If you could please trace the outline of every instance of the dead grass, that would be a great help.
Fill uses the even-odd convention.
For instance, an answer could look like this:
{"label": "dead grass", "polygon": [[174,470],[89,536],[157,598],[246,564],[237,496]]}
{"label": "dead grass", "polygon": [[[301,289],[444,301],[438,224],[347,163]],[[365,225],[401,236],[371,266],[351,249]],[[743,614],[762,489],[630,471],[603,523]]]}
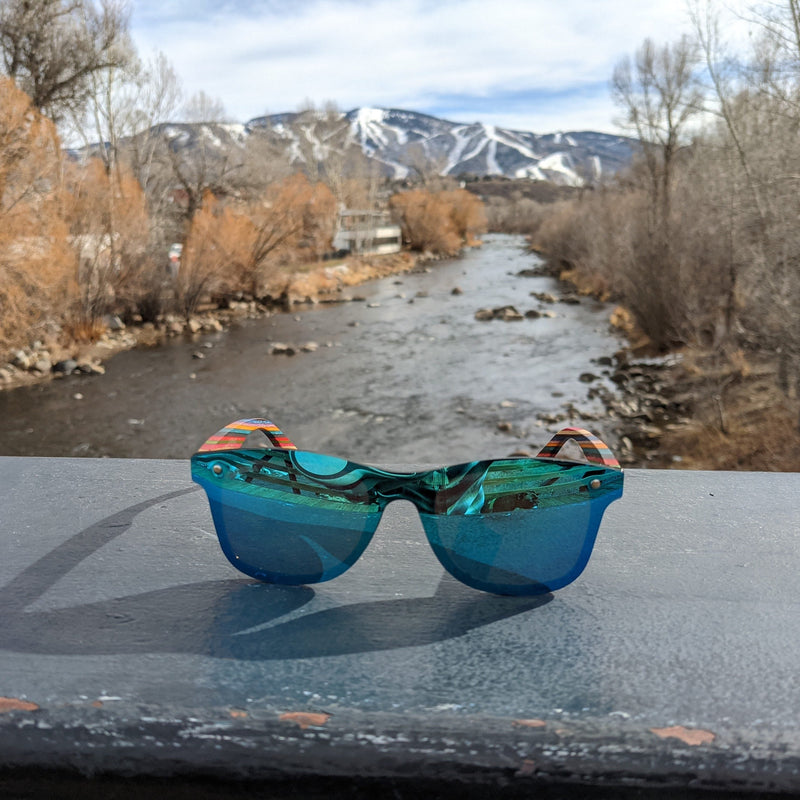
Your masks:
{"label": "dead grass", "polygon": [[105,322],[101,320],[77,320],[66,323],[63,327],[64,334],[67,340],[77,343],[94,343],[98,341],[107,330]]}
{"label": "dead grass", "polygon": [[372,279],[384,277],[412,270],[417,263],[414,255],[407,253],[401,253],[394,255],[388,255],[372,257],[353,257],[334,262],[326,262],[305,265],[301,268],[279,278],[269,288],[269,293],[277,297],[285,292],[291,302],[315,301],[335,298],[347,287],[358,285]]}
{"label": "dead grass", "polygon": [[607,302],[611,296],[611,288],[606,280],[602,275],[596,274],[586,274],[574,268],[562,270],[559,275],[559,279],[570,284],[574,287],[578,294],[595,297],[603,302]]}
{"label": "dead grass", "polygon": [[788,398],[778,390],[776,378],[777,364],[766,358],[738,351],[722,361],[716,353],[692,357],[684,369],[681,390],[695,392],[694,420],[688,425],[667,426],[660,443],[661,451],[681,458],[673,466],[689,469],[775,471],[800,472],[800,411],[797,398]]}

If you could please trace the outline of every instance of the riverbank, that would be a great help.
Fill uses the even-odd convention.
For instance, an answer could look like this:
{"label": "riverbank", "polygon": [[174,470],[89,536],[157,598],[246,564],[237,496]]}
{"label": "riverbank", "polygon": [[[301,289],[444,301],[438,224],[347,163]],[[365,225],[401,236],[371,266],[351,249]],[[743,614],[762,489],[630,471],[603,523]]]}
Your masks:
{"label": "riverbank", "polygon": [[[189,320],[166,316],[158,325],[123,325],[111,318],[109,330],[97,341],[60,350],[46,342],[21,354],[27,367],[12,367],[14,374],[4,385],[33,384],[12,401],[9,391],[4,413],[23,431],[38,428],[37,418],[54,414],[76,421],[74,403],[92,406],[95,430],[101,403],[110,418],[123,414],[122,431],[113,420],[97,442],[64,443],[58,452],[95,454],[172,457],[172,452],[144,448],[147,433],[167,425],[147,418],[150,405],[142,401],[123,412],[121,393],[185,393],[168,401],[178,408],[200,403],[202,420],[181,420],[188,441],[194,431],[240,415],[272,413],[277,404],[284,410],[295,391],[296,413],[279,416],[311,431],[309,439],[332,451],[353,447],[353,437],[364,435],[364,449],[404,440],[407,421],[424,417],[422,437],[450,460],[472,457],[476,446],[460,440],[483,436],[482,450],[504,454],[538,449],[540,432],[568,424],[587,426],[606,438],[625,466],[662,468],[799,470],[800,443],[791,402],[776,392],[776,367],[738,353],[729,358],[687,351],[664,358],[652,357],[622,311],[582,298],[571,284],[535,281],[541,270],[524,257],[520,241],[489,238],[483,252],[466,250],[463,258],[433,266],[412,255],[324,264],[299,272],[274,289],[275,302],[269,306],[242,299],[203,310]],[[32,434],[6,444],[20,454],[52,452]],[[410,461],[435,457],[410,448],[401,455]],[[111,373],[99,382],[82,377],[104,372]],[[61,376],[65,388],[44,385]],[[238,388],[233,396],[222,391],[233,381]],[[609,334],[609,322],[620,332],[619,338]],[[298,352],[297,360],[274,354]],[[110,363],[111,354],[132,351]],[[40,389],[53,388],[44,402]],[[475,268],[476,256],[489,263]],[[298,313],[315,303],[317,311]],[[234,377],[236,364],[246,377]]]}
{"label": "riverbank", "polygon": [[107,317],[106,327],[94,341],[69,341],[57,332],[13,352],[8,363],[0,363],[0,391],[60,378],[70,375],[96,375],[105,373],[104,362],[116,353],[138,346],[156,346],[171,337],[219,332],[239,320],[263,317],[289,310],[300,304],[349,302],[360,299],[347,290],[365,282],[422,268],[433,257],[405,252],[397,254],[369,257],[354,257],[332,264],[323,262],[276,278],[267,288],[267,296],[275,299],[267,303],[250,300],[229,300],[223,305],[207,303],[187,320],[176,314],[166,314],[156,323],[135,322],[126,326],[118,316]]}
{"label": "riverbank", "polygon": [[798,425],[797,398],[785,395],[778,388],[778,362],[758,353],[736,352],[727,356],[711,351],[688,350],[662,358],[630,360],[619,365],[613,376],[620,396],[608,404],[619,419],[618,431],[623,452],[630,455],[630,465],[666,468],[800,472],[800,431]]}
{"label": "riverbank", "polygon": [[[649,340],[635,325],[629,312],[621,305],[611,314],[611,324],[623,333],[628,343],[615,357],[611,377],[618,391],[604,393],[602,398],[610,414],[618,420],[616,427],[622,464],[633,467],[800,472],[800,384],[789,392],[779,390],[779,357],[756,351],[737,350],[725,353],[711,348],[688,347],[667,355],[656,356]],[[556,278],[565,286],[564,290],[609,301],[607,288],[581,282],[574,272],[548,262],[545,254],[537,253],[546,260],[541,272]]]}
{"label": "riverbank", "polygon": [[[503,457],[520,450],[535,452],[564,424],[587,426],[615,447],[611,423],[600,400],[587,398],[588,390],[602,385],[613,388],[603,371],[623,342],[609,328],[609,307],[588,299],[559,302],[553,279],[521,277],[539,262],[526,251],[522,237],[489,235],[481,248],[466,249],[461,257],[432,264],[417,262],[414,269],[341,289],[328,297],[313,305],[290,305],[291,313],[252,311],[246,302],[227,312],[243,315],[225,329],[162,337],[157,347],[136,346],[105,360],[106,375],[93,379],[78,374],[0,393],[0,414],[8,423],[0,437],[0,451],[7,455],[181,458],[194,451],[203,435],[238,417],[265,416],[275,419],[297,442],[321,451],[345,454],[354,460],[381,463],[457,463],[477,457]],[[483,321],[475,318],[479,309],[516,307],[522,319]]]}

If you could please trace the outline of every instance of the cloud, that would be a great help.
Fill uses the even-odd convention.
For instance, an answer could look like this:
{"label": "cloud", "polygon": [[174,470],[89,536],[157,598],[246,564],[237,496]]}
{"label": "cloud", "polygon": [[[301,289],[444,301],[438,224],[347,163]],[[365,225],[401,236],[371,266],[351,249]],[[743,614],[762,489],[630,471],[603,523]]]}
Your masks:
{"label": "cloud", "polygon": [[152,0],[139,0],[133,11],[133,34],[142,55],[158,48],[166,54],[182,78],[187,96],[201,90],[222,100],[232,118],[243,121],[266,112],[293,110],[307,99],[319,104],[331,99],[344,109],[362,105],[401,107],[472,121],[479,111],[481,120],[541,132],[555,128],[588,128],[610,130],[613,111],[606,87],[613,65],[622,55],[633,51],[646,36],[669,42],[689,28],[683,0],[666,0],[656,5],[634,0],[601,3],[596,0],[496,0],[492,5],[482,0],[277,0],[245,2],[157,3]]}

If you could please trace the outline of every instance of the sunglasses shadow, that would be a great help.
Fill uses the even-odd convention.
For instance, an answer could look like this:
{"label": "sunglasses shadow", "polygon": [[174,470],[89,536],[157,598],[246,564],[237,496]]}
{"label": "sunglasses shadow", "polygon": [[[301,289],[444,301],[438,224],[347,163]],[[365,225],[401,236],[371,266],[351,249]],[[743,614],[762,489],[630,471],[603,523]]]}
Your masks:
{"label": "sunglasses shadow", "polygon": [[162,495],[120,511],[80,532],[31,565],[0,590],[0,606],[5,610],[0,629],[0,648],[17,652],[59,655],[183,653],[249,660],[278,660],[361,653],[434,643],[460,636],[476,628],[540,607],[553,599],[551,594],[529,597],[499,597],[468,588],[445,573],[433,596],[357,602],[325,609],[280,621],[283,617],[304,607],[316,596],[311,587],[285,587],[235,579],[193,583],[64,608],[28,611],[24,610],[86,557],[127,530],[143,510],[195,490],[187,489]]}

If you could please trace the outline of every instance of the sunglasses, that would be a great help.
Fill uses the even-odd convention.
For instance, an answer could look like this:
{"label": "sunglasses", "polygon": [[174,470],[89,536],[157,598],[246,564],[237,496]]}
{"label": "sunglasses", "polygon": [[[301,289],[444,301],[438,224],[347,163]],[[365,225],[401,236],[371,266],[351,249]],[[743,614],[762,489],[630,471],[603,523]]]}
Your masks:
{"label": "sunglasses", "polygon": [[[396,499],[409,500],[417,507],[428,540],[441,565],[458,580],[479,590],[506,595],[535,595],[562,588],[576,579],[587,565],[605,508],[622,495],[623,472],[607,445],[586,430],[565,427],[534,457],[515,457],[478,461],[415,472],[396,472],[361,465],[336,457],[298,449],[274,424],[261,418],[236,421],[213,435],[191,459],[192,478],[206,490],[220,545],[232,565],[249,576],[271,583],[295,585],[322,582],[338,577],[354,564],[369,544],[387,504]],[[579,444],[586,462],[556,458],[560,450],[571,439]],[[264,446],[251,446],[253,435],[260,433]]]}

